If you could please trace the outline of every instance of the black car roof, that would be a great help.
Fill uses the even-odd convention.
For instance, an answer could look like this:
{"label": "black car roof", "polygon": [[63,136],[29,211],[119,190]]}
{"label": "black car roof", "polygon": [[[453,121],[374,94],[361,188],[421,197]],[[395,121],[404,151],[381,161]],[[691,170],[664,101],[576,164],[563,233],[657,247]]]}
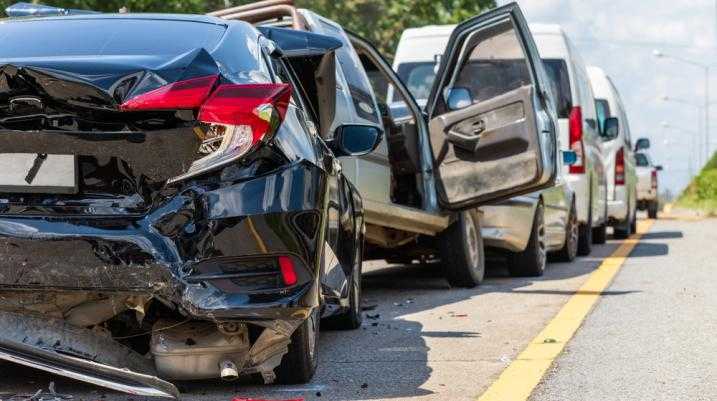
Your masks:
{"label": "black car roof", "polygon": [[[204,23],[210,24],[227,26],[230,21],[219,18],[206,15],[192,14],[175,14],[153,13],[100,13],[96,14],[88,14],[64,16],[29,17],[7,18],[3,19],[3,23],[56,20],[96,20],[100,19],[115,20],[131,19],[132,20],[153,20],[180,21]],[[240,21],[235,22],[242,23]]]}

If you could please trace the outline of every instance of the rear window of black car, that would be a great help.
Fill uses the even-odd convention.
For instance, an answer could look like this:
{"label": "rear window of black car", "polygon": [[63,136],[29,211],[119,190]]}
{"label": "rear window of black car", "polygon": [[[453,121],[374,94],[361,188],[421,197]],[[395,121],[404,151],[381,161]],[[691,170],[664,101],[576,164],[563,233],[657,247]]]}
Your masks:
{"label": "rear window of black car", "polygon": [[557,113],[559,118],[568,118],[572,107],[572,99],[570,82],[566,62],[560,59],[544,59],[543,62],[546,71],[551,80],[554,89]]}
{"label": "rear window of black car", "polygon": [[191,21],[113,18],[101,19],[68,19],[64,20],[60,19],[21,21],[0,24],[0,59],[57,56],[124,55],[146,55],[181,54],[193,49],[200,48],[212,50],[220,40],[227,27],[221,25]]}

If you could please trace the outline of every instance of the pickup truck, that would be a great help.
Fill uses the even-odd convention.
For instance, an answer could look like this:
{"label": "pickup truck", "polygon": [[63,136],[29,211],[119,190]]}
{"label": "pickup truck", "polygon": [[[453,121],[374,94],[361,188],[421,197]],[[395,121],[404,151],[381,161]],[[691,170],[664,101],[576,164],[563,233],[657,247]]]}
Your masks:
{"label": "pickup truck", "polygon": [[635,154],[636,162],[637,186],[637,198],[638,202],[637,206],[639,210],[647,210],[648,217],[653,219],[657,218],[658,210],[658,171],[662,171],[662,166],[654,165],[648,154],[644,152],[639,152]]}
{"label": "pickup truck", "polygon": [[[342,41],[343,45],[336,53],[337,83],[336,114],[348,112],[371,122],[376,112],[385,133],[384,142],[371,154],[357,158],[343,158],[342,166],[344,173],[362,193],[365,218],[365,259],[383,259],[393,262],[440,260],[444,275],[452,286],[473,287],[483,280],[485,265],[478,207],[553,186],[557,175],[556,117],[548,78],[524,18],[516,3],[503,6],[466,20],[457,26],[449,39],[425,107],[419,105],[385,59],[371,43],[342,29],[339,25],[308,10],[296,9],[290,0],[267,0],[213,14],[224,18],[241,19],[257,24],[281,25],[329,35]],[[474,83],[472,67],[475,63],[493,63],[497,60],[495,75],[499,76],[503,63],[526,72],[497,91]],[[387,104],[387,92],[390,86],[401,100]]]}

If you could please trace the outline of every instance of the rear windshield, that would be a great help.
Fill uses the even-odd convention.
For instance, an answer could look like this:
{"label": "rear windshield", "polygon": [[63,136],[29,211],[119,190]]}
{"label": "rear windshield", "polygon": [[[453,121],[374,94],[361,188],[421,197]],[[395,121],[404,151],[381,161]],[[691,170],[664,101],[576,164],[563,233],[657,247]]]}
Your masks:
{"label": "rear windshield", "polygon": [[59,56],[180,54],[196,48],[203,48],[210,50],[215,47],[225,31],[225,26],[199,22],[174,20],[108,19],[60,19],[21,21],[0,24],[0,59],[17,58]]}
{"label": "rear windshield", "polygon": [[567,66],[564,60],[560,59],[544,59],[543,63],[548,74],[552,82],[555,95],[557,113],[559,118],[568,118],[572,107],[572,99],[570,83]]}
{"label": "rear windshield", "polygon": [[637,153],[636,155],[635,153],[636,162],[637,166],[644,167],[649,167],[649,161],[646,155],[645,154]]}

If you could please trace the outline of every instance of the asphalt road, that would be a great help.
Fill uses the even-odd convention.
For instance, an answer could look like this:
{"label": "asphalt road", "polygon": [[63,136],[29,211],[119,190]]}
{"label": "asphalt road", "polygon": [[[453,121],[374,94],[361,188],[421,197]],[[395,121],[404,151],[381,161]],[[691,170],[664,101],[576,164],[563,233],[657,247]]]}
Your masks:
{"label": "asphalt road", "polygon": [[[450,289],[434,266],[397,267],[370,265],[364,277],[365,305],[369,307],[363,328],[351,332],[325,331],[321,332],[319,371],[311,384],[302,386],[266,386],[249,383],[192,383],[185,386],[185,400],[230,400],[235,397],[322,400],[475,400],[543,327],[550,321],[600,263],[618,247],[616,240],[596,247],[592,255],[569,264],[552,262],[543,278],[509,278],[499,262],[491,263],[490,275],[479,289]],[[717,241],[717,219],[697,222],[659,220],[636,248],[615,280],[533,396],[533,400],[717,400],[717,326],[717,284],[712,276],[714,248]],[[138,400],[142,398],[112,393],[34,371],[5,364],[0,366],[0,393],[32,393],[54,381],[59,392],[73,395],[76,400]]]}

